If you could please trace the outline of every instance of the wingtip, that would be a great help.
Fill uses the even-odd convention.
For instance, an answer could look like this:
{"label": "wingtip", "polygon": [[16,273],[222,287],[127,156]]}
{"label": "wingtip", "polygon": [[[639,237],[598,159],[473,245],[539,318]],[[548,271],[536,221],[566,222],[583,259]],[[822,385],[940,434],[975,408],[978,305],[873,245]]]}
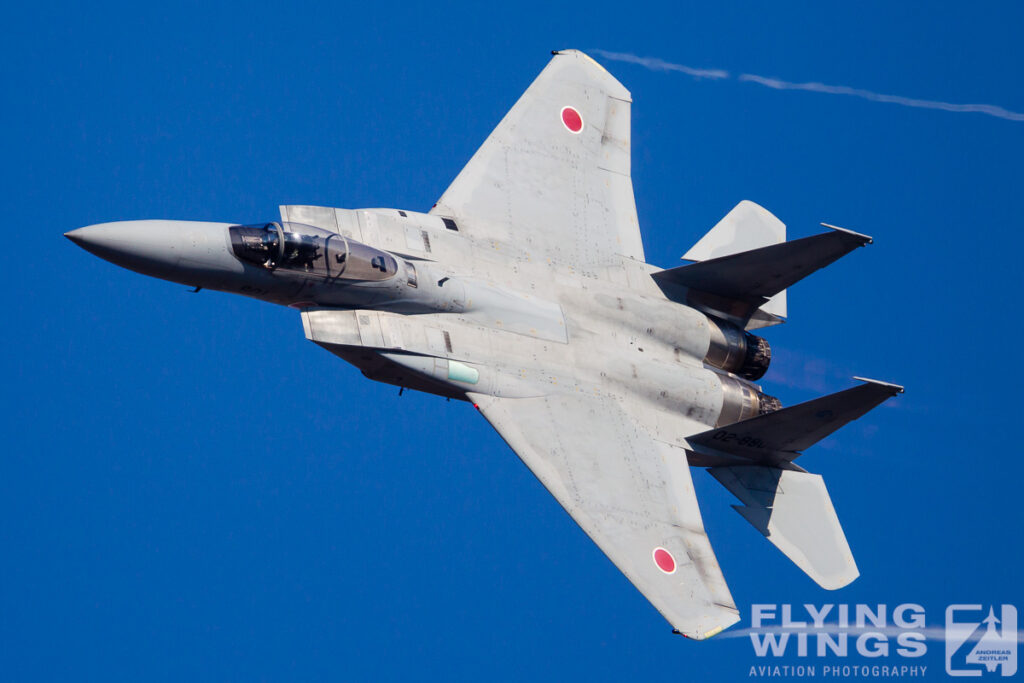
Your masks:
{"label": "wingtip", "polygon": [[864,382],[886,387],[893,391],[894,394],[903,394],[905,389],[904,386],[879,380],[858,376],[854,376],[853,379]]}
{"label": "wingtip", "polygon": [[838,590],[847,586],[858,578],[860,574],[856,564],[851,561],[851,565],[839,572],[826,576],[811,576],[812,580],[825,590],[833,591]]}
{"label": "wingtip", "polygon": [[682,636],[688,640],[703,641],[712,638],[740,621],[739,611],[734,607],[722,605],[715,603],[721,611],[718,615],[710,618],[710,623],[706,621],[686,624],[675,623],[672,630],[673,634]]}
{"label": "wingtip", "polygon": [[873,243],[873,237],[847,229],[827,223],[821,222],[820,225],[827,228],[852,236],[862,242],[862,246]]}
{"label": "wingtip", "polygon": [[727,626],[722,625],[714,628],[704,633],[686,633],[676,628],[671,629],[674,635],[679,635],[688,640],[701,641],[709,639],[722,632]]}
{"label": "wingtip", "polygon": [[[608,88],[607,93],[613,97],[628,102],[632,102],[631,94],[627,88],[620,82],[600,63],[593,57],[584,50],[567,48],[568,49],[561,49],[551,50],[552,56],[570,56],[579,58],[595,67],[601,73],[608,77],[610,81],[604,85]],[[597,54],[603,54],[602,50],[592,48]]]}

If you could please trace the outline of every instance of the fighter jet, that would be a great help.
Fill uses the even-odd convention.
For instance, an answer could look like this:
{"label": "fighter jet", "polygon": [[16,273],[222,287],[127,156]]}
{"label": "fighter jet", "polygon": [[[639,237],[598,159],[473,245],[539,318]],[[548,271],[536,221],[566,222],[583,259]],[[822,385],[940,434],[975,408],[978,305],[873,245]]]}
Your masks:
{"label": "fighter jet", "polygon": [[705,468],[743,503],[735,509],[821,587],[834,590],[854,581],[859,572],[823,480],[795,463],[804,450],[899,392],[903,387],[866,379],[844,391],[786,408],[756,384],[770,366],[770,345],[751,331],[782,323],[787,315],[786,288],[872,239],[831,225],[821,234],[787,242],[784,223],[757,204],[743,200],[685,254],[686,265],[665,269],[645,262],[631,179],[631,93],[586,53],[559,50],[429,211],[280,206],[280,219],[254,224],[152,220],[103,223],[65,233],[72,242],[102,258],[137,272],[194,287],[245,295],[298,310],[306,337],[377,381],[471,403],[593,541],[678,632],[692,639],[706,639],[739,620],[739,614],[706,534],[691,477],[691,467]]}

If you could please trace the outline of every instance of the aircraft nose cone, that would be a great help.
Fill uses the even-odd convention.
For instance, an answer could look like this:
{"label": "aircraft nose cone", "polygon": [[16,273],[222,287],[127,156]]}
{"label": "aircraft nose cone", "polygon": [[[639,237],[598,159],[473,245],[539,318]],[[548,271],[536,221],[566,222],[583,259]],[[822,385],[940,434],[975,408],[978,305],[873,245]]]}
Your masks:
{"label": "aircraft nose cone", "polygon": [[108,261],[135,270],[148,270],[175,267],[180,259],[181,237],[177,221],[148,220],[144,221],[128,221],[97,224],[70,231],[64,235],[80,247]]}
{"label": "aircraft nose cone", "polygon": [[88,240],[87,228],[81,228],[69,231],[64,233],[64,236],[77,245],[84,248]]}
{"label": "aircraft nose cone", "polygon": [[207,271],[221,268],[227,255],[226,240],[226,228],[231,224],[165,220],[140,220],[97,224],[66,232],[65,236],[71,241],[91,253],[115,264],[148,275],[181,282],[190,282]]}

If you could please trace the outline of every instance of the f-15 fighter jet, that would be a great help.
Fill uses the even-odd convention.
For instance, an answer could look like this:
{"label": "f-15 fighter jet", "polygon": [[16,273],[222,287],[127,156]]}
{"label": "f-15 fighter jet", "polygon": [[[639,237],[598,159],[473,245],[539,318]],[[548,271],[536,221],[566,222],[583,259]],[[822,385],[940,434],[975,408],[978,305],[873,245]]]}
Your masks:
{"label": "f-15 fighter jet", "polygon": [[755,203],[742,201],[684,255],[689,264],[665,270],[645,262],[631,182],[630,93],[598,63],[580,51],[558,51],[428,213],[402,210],[280,206],[280,220],[254,224],[152,220],[116,222],[83,227],[65,234],[75,244],[119,266],[189,286],[235,293],[298,309],[306,338],[360,369],[369,379],[472,403],[579,525],[680,634],[705,640],[739,620],[739,614],[704,529],[689,468],[704,467],[742,502],[737,511],[819,585],[837,590],[859,573],[822,478],[795,464],[802,451],[903,389],[870,379],[835,394],[786,408],[755,384],[769,368],[769,343],[750,332],[786,319],[786,288],[872,239],[831,225],[825,233],[786,242],[784,223]]}

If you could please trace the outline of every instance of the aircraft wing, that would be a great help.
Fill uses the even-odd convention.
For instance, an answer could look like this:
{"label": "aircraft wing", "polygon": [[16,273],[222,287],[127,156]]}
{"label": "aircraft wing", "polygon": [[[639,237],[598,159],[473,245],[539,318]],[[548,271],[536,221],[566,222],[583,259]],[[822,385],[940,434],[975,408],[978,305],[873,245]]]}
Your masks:
{"label": "aircraft wing", "polygon": [[708,638],[740,619],[704,529],[685,452],[653,438],[631,418],[615,398],[566,394],[527,398],[500,398],[469,393],[482,414],[594,542],[678,631],[694,639]]}
{"label": "aircraft wing", "polygon": [[622,255],[642,262],[644,258],[630,174],[630,93],[595,61],[580,51],[559,51],[494,130],[431,210],[431,214],[453,219],[449,227],[477,239],[515,245],[534,259],[546,259],[585,270],[591,266],[614,265]]}

